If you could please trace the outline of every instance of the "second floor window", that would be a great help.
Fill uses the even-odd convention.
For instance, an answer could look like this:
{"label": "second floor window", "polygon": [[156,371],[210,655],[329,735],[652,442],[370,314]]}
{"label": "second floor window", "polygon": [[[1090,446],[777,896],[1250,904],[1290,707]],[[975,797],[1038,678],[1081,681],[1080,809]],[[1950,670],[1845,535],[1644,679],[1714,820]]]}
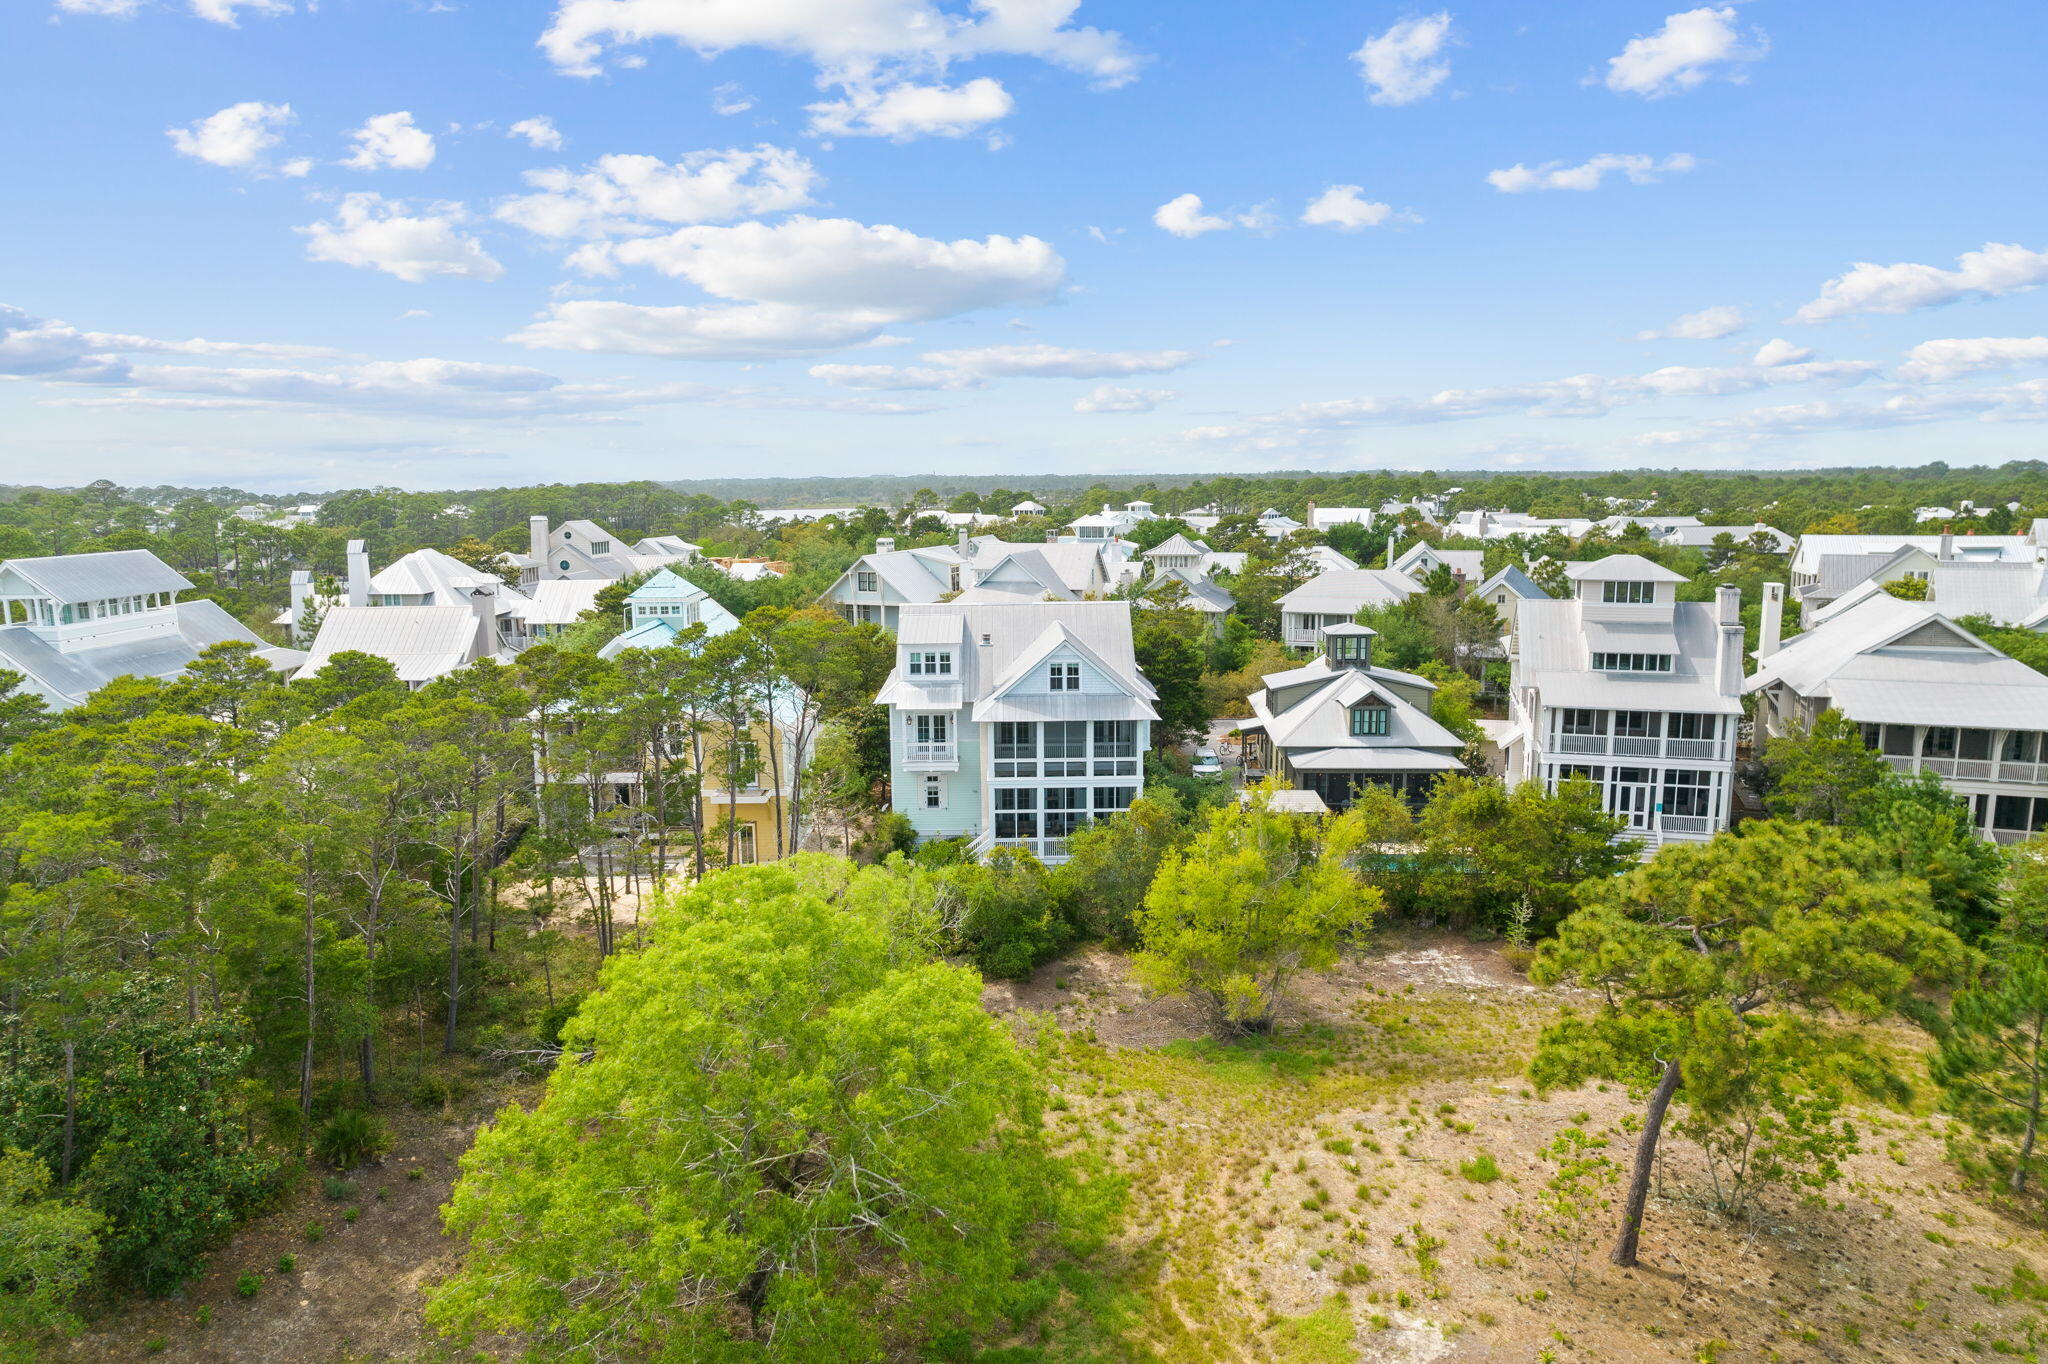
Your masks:
{"label": "second floor window", "polygon": [[1389,734],[1390,712],[1386,706],[1358,706],[1350,710],[1350,731],[1353,736],[1364,737],[1383,737]]}
{"label": "second floor window", "polygon": [[1711,740],[1718,737],[1716,717],[1710,714],[1688,713],[1672,713],[1667,718],[1668,736],[1673,739],[1690,740]]}
{"label": "second floor window", "polygon": [[937,677],[952,675],[952,654],[948,651],[913,651],[908,654],[908,672],[910,676]]}
{"label": "second floor window", "polygon": [[1561,711],[1561,733],[1570,735],[1604,736],[1607,732],[1607,712],[1591,709],[1568,708]]}
{"label": "second floor window", "polygon": [[857,571],[856,576],[856,590],[863,592],[873,592],[878,590],[878,574],[873,571]]}
{"label": "second floor window", "polygon": [[1050,666],[1049,686],[1051,691],[1078,691],[1080,687],[1080,669],[1078,663],[1055,663]]}
{"label": "second floor window", "polygon": [[1655,602],[1655,584],[1648,582],[1607,582],[1602,584],[1602,602],[1617,604],[1651,604]]}
{"label": "second floor window", "polygon": [[943,714],[920,714],[913,717],[913,726],[915,741],[921,744],[943,744],[949,741],[949,717]]}
{"label": "second floor window", "polygon": [[1639,711],[1615,711],[1614,716],[1615,734],[1620,737],[1645,738],[1658,737],[1660,713]]}

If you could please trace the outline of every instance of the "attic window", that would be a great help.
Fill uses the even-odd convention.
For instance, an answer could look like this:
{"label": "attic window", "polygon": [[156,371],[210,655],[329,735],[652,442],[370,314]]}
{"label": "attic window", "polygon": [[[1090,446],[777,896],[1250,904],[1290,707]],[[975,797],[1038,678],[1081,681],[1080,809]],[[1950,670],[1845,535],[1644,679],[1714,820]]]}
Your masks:
{"label": "attic window", "polygon": [[1078,663],[1067,662],[1050,664],[1049,689],[1053,691],[1080,691],[1080,669]]}
{"label": "attic window", "polygon": [[560,570],[565,572],[570,570],[570,560],[564,559],[559,561],[558,566]]}
{"label": "attic window", "polygon": [[1672,655],[1666,654],[1595,652],[1592,656],[1592,669],[1599,671],[1668,673],[1672,671]]}
{"label": "attic window", "polygon": [[591,552],[594,554],[606,554],[610,552],[610,541],[593,541],[591,544]]}
{"label": "attic window", "polygon": [[1356,737],[1386,737],[1390,732],[1390,709],[1383,705],[1358,705],[1350,709],[1350,733]]}

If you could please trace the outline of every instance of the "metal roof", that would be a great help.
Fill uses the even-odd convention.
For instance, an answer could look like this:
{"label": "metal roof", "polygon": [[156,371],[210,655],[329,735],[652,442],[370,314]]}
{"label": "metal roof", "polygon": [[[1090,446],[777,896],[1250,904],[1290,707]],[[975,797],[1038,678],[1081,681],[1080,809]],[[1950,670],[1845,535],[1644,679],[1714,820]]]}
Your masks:
{"label": "metal roof", "polygon": [[16,558],[0,563],[0,571],[12,571],[62,604],[152,593],[191,590],[194,585],[150,551],[137,549],[52,556]]}
{"label": "metal roof", "polygon": [[77,704],[100,687],[122,675],[170,679],[180,673],[208,647],[222,642],[241,641],[258,645],[258,655],[277,670],[297,668],[306,655],[268,646],[213,600],[198,600],[178,603],[166,613],[175,613],[175,628],[91,648],[58,649],[25,625],[0,627],[0,666],[22,673],[31,688],[46,697],[58,710]]}
{"label": "metal roof", "polygon": [[1503,587],[1516,597],[1528,600],[1538,600],[1549,599],[1549,594],[1518,567],[1508,564],[1474,589],[1475,595],[1483,595]]}
{"label": "metal roof", "polygon": [[[900,648],[950,648],[954,655],[954,673],[946,680],[907,677],[898,666],[876,699],[884,704],[957,706],[994,696],[1005,678],[1023,661],[1041,658],[1064,639],[1080,646],[1080,651],[1146,702],[1157,695],[1137,667],[1131,635],[1131,604],[1127,601],[970,603],[957,600],[953,602],[904,606],[900,613],[897,634]],[[942,694],[952,699],[932,700]]]}
{"label": "metal roof", "polygon": [[[1820,557],[1829,554],[1890,554],[1902,547],[1911,546],[1936,555],[1940,551],[1942,536],[1938,534],[1809,534],[1801,536],[1789,567],[1796,575],[1815,576]],[[1953,553],[1961,557],[2017,560],[2032,560],[2035,550],[2026,536],[1958,535],[1949,538]]]}
{"label": "metal roof", "polygon": [[[1603,709],[1633,709],[1732,714],[1741,712],[1740,698],[1721,693],[1716,677],[1720,629],[1711,603],[1674,603],[1666,628],[1672,632],[1672,673],[1605,673],[1591,670],[1591,647],[1580,599],[1526,601],[1519,607],[1514,685],[1538,688],[1541,705]],[[1644,649],[1630,647],[1619,652],[1667,652],[1666,648]]]}
{"label": "metal roof", "polygon": [[480,621],[467,606],[438,605],[430,606],[334,607],[325,612],[300,678],[320,672],[337,652],[356,651],[384,658],[392,664],[400,680],[412,684],[427,682],[474,662],[484,651],[478,647]]}
{"label": "metal roof", "polygon": [[1453,755],[1416,748],[1392,747],[1386,748],[1342,747],[1286,752],[1287,761],[1293,768],[1303,771],[1356,771],[1389,772],[1424,771],[1451,772],[1464,770],[1464,764]]}
{"label": "metal roof", "polygon": [[1685,577],[1643,556],[1632,554],[1615,554],[1592,561],[1577,561],[1565,564],[1564,570],[1566,577],[1574,581],[1609,582],[1614,581],[1681,583],[1688,581]]}
{"label": "metal roof", "polygon": [[1400,573],[1384,570],[1354,569],[1325,572],[1293,589],[1278,600],[1284,612],[1352,615],[1365,606],[1388,606],[1404,601],[1418,590],[1413,580]]}
{"label": "metal roof", "polygon": [[541,581],[531,585],[526,595],[511,602],[502,593],[499,605],[530,625],[568,625],[577,622],[585,612],[594,608],[596,595],[610,584],[600,579],[559,579]]}
{"label": "metal roof", "polygon": [[[1463,746],[1457,736],[1368,670],[1337,668],[1323,672],[1323,684],[1288,704],[1284,710],[1274,710],[1274,677],[1266,678],[1267,687],[1249,698],[1260,728],[1281,749],[1364,751],[1389,748],[1435,749],[1452,752]],[[1381,736],[1358,736],[1350,733],[1349,710],[1370,698],[1386,703],[1389,733]],[[1283,680],[1294,673],[1273,675]]]}
{"label": "metal roof", "polygon": [[427,595],[446,596],[449,600],[431,603],[439,605],[466,599],[468,590],[477,586],[504,587],[503,580],[492,574],[474,568],[438,550],[423,548],[404,555],[370,578],[370,592],[381,595]]}

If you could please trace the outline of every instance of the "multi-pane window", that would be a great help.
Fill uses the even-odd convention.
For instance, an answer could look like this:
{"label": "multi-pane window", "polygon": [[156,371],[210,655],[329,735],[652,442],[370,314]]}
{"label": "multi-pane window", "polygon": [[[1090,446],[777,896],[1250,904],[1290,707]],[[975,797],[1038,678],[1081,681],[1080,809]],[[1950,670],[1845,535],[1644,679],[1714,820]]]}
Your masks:
{"label": "multi-pane window", "polygon": [[1592,656],[1592,668],[1597,671],[1653,672],[1670,672],[1672,668],[1672,655],[1666,654],[1607,652],[1594,652]]}
{"label": "multi-pane window", "polygon": [[944,714],[918,714],[911,717],[915,741],[920,744],[943,744],[949,742],[950,730],[950,717]]}
{"label": "multi-pane window", "polygon": [[1663,812],[1668,815],[1707,817],[1713,812],[1712,772],[1687,770],[1667,769],[1664,774],[1662,797]]}
{"label": "multi-pane window", "polygon": [[1064,837],[1089,821],[1089,789],[1085,787],[1064,787],[1044,789],[1044,829],[1047,837]]}
{"label": "multi-pane window", "polygon": [[1066,722],[1048,722],[1043,725],[1043,755],[1046,760],[1043,772],[1046,777],[1086,776],[1087,770],[1088,721],[1070,721]]}
{"label": "multi-pane window", "polygon": [[1094,721],[1094,740],[1096,757],[1135,757],[1136,721]]}
{"label": "multi-pane window", "polygon": [[1930,727],[1924,731],[1923,756],[1938,758],[1954,758],[1956,755],[1958,731],[1952,727]]}
{"label": "multi-pane window", "polygon": [[993,790],[995,833],[997,838],[1034,838],[1038,836],[1038,807],[1039,791],[1035,788],[999,788]]}
{"label": "multi-pane window", "polygon": [[1370,637],[1358,635],[1339,635],[1331,638],[1333,657],[1340,661],[1364,661],[1369,657]]}
{"label": "multi-pane window", "polygon": [[856,590],[863,592],[873,592],[878,590],[878,572],[862,570],[856,573]]}
{"label": "multi-pane window", "polygon": [[1614,732],[1617,737],[1644,738],[1658,737],[1660,713],[1641,711],[1615,711],[1614,716]]}
{"label": "multi-pane window", "polygon": [[1655,583],[1618,581],[1602,583],[1602,602],[1614,604],[1652,604],[1655,600]]}
{"label": "multi-pane window", "polygon": [[995,724],[994,753],[995,758],[1035,758],[1037,754],[1037,727],[1033,723],[1002,721]]}
{"label": "multi-pane window", "polygon": [[1387,706],[1363,705],[1354,707],[1350,711],[1350,734],[1360,737],[1384,737],[1390,733],[1390,712]]}
{"label": "multi-pane window", "polygon": [[937,776],[928,776],[923,779],[922,788],[922,804],[924,809],[933,810],[942,808],[944,804],[944,778]]}
{"label": "multi-pane window", "polygon": [[1080,664],[1072,662],[1052,663],[1049,669],[1049,689],[1053,691],[1080,691]]}
{"label": "multi-pane window", "polygon": [[913,650],[908,653],[908,671],[911,676],[951,676],[953,669],[953,657],[950,651],[921,651]]}
{"label": "multi-pane window", "polygon": [[1673,713],[1667,716],[1666,724],[1668,736],[1673,739],[1698,740],[1711,740],[1717,737],[1717,717],[1711,714],[1691,713]]}
{"label": "multi-pane window", "polygon": [[1568,708],[1561,711],[1561,733],[1568,735],[1603,736],[1607,733],[1607,712],[1601,710],[1577,708]]}

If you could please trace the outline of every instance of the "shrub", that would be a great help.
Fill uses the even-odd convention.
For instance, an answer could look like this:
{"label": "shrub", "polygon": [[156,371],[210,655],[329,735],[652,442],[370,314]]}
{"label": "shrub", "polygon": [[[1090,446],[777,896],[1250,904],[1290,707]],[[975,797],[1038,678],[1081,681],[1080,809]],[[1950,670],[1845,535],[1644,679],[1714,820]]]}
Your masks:
{"label": "shrub", "polygon": [[350,1109],[339,1112],[324,1126],[315,1143],[316,1154],[339,1170],[346,1170],[381,1159],[390,1147],[390,1135],[380,1119],[361,1110]]}
{"label": "shrub", "polygon": [[357,1184],[353,1181],[335,1176],[331,1176],[323,1180],[323,1193],[328,1200],[339,1202],[351,1199],[357,1191]]}
{"label": "shrub", "polygon": [[317,1244],[324,1238],[325,1230],[324,1225],[318,1222],[308,1222],[304,1229],[304,1236],[307,1242]]}
{"label": "shrub", "polygon": [[579,994],[561,1000],[543,1010],[535,1020],[534,1031],[538,1040],[546,1047],[559,1047],[561,1030],[568,1020],[573,1017],[581,1006],[583,997]]}
{"label": "shrub", "polygon": [[288,1252],[280,1255],[277,1264],[278,1272],[282,1274],[289,1274],[294,1272],[296,1268],[296,1256]]}
{"label": "shrub", "polygon": [[968,956],[985,975],[1019,980],[1057,953],[1072,936],[1059,908],[1051,879],[1044,865],[1026,850],[999,846],[992,850],[985,865],[956,867],[946,872],[964,902],[958,932]]}
{"label": "shrub", "polygon": [[360,1215],[360,1208],[352,1206],[344,1210],[343,1216],[345,1222],[352,1224],[358,1220]]}
{"label": "shrub", "polygon": [[1484,1184],[1494,1182],[1501,1177],[1501,1172],[1494,1158],[1488,1153],[1483,1152],[1472,1159],[1464,1162],[1459,1167],[1460,1173],[1467,1181]]}
{"label": "shrub", "polygon": [[238,1295],[245,1299],[252,1298],[260,1292],[264,1281],[260,1273],[253,1271],[244,1271],[237,1277],[235,1289]]}

